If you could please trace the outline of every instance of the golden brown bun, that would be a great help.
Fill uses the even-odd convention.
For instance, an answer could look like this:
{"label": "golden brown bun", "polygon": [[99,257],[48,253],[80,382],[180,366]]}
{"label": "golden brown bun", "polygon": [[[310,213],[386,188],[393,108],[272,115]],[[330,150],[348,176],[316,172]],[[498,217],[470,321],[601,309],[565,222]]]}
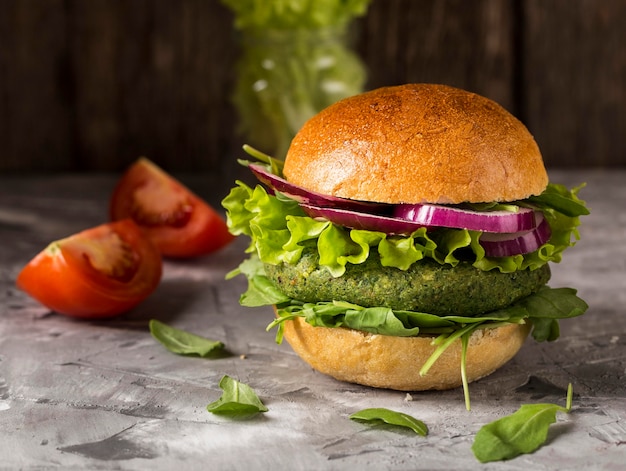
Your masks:
{"label": "golden brown bun", "polygon": [[393,203],[444,203],[513,201],[541,193],[549,182],[538,146],[524,125],[498,104],[484,97],[453,87],[431,84],[410,84],[400,86],[381,88],[342,100],[325,109],[308,121],[294,138],[286,156],[284,174],[288,180],[310,190],[329,195],[360,200]]}
{"label": "golden brown bun", "polygon": [[[300,318],[284,322],[284,337],[298,355],[314,369],[339,380],[374,387],[405,391],[440,390],[455,388],[461,385],[461,341],[457,340],[441,356],[425,376],[420,376],[418,372],[436,348],[432,344],[433,337],[399,337],[371,334],[344,328],[313,327]],[[511,324],[500,328],[479,330],[471,336],[468,348],[466,366],[468,381],[473,381],[490,374],[512,358],[522,346],[530,330],[530,325]]]}

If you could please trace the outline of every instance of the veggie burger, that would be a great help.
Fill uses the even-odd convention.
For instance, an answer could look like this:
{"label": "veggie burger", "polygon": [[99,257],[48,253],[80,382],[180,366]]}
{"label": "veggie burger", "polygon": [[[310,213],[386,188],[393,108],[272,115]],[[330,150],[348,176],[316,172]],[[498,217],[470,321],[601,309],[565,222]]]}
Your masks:
{"label": "veggie burger", "polygon": [[563,251],[578,241],[579,216],[589,214],[576,189],[550,183],[537,144],[524,125],[502,107],[485,97],[449,86],[430,84],[412,84],[382,88],[341,100],[310,119],[294,138],[283,162],[247,147],[255,161],[243,161],[260,182],[254,188],[240,181],[223,201],[231,233],[250,237],[249,258],[228,276],[243,274],[248,278],[248,288],[239,301],[246,306],[274,305],[275,318],[267,328],[277,328],[277,342],[285,338],[297,354],[314,369],[340,380],[375,387],[409,391],[455,388],[492,373],[515,355],[529,334],[537,341],[554,341],[559,335],[559,320],[583,314],[588,307],[571,288],[549,288],[550,262],[560,262]]}

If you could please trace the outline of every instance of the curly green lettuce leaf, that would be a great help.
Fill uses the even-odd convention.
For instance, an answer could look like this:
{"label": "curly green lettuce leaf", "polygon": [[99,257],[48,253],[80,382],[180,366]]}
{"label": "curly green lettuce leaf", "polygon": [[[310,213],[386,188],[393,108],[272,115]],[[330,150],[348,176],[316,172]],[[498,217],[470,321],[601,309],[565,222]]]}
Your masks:
{"label": "curly green lettuce leaf", "polygon": [[235,23],[236,28],[290,28],[303,28],[326,27],[345,23],[352,18],[364,15],[371,0],[226,0],[222,0],[223,4],[231,9],[236,14]]}
{"label": "curly green lettuce leaf", "polygon": [[552,234],[548,242],[532,253],[507,257],[487,257],[480,243],[481,232],[458,229],[448,229],[442,228],[432,231],[422,228],[407,236],[392,236],[379,232],[343,228],[328,221],[313,219],[305,215],[296,202],[280,195],[271,195],[259,184],[253,189],[239,181],[223,202],[230,231],[235,235],[246,234],[252,239],[248,252],[257,252],[263,262],[273,264],[284,262],[294,264],[299,260],[304,243],[316,242],[321,265],[337,278],[343,274],[347,263],[356,264],[364,262],[373,250],[378,251],[383,265],[406,270],[412,264],[426,257],[431,258],[442,264],[457,265],[462,257],[473,256],[472,265],[481,270],[497,270],[508,273],[526,269],[536,269],[549,262],[560,262],[563,251],[574,244],[580,238],[577,228],[580,223],[579,217],[589,213],[584,203],[577,196],[580,187],[570,190],[561,185],[549,184],[544,194],[517,203],[542,211],[551,226]]}

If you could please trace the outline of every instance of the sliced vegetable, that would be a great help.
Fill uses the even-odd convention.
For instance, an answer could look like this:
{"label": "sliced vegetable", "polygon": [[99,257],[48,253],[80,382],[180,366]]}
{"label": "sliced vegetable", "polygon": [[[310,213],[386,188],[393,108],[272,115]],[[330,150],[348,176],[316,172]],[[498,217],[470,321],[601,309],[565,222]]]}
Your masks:
{"label": "sliced vegetable", "polygon": [[251,387],[232,378],[225,374],[220,381],[219,386],[223,391],[221,397],[217,400],[207,405],[207,410],[214,414],[227,416],[233,418],[246,418],[255,415],[260,412],[267,412],[268,408],[264,405],[255,392]]}
{"label": "sliced vegetable", "polygon": [[401,204],[394,207],[393,215],[398,218],[416,222],[425,226],[444,227],[498,233],[512,233],[530,230],[536,227],[534,211],[528,208],[519,208],[516,212],[499,210],[489,211],[476,211],[447,206],[431,204]]}
{"label": "sliced vegetable", "polygon": [[[306,214],[312,218],[322,218],[344,227],[360,230],[376,231],[391,235],[408,235],[413,233],[417,230],[426,226],[416,222],[388,216],[336,208],[324,208],[302,203],[300,205]],[[498,233],[484,232],[480,238],[480,244],[485,250],[485,255],[491,257],[504,257],[533,252],[549,240],[551,233],[549,224],[538,211],[535,217],[540,222],[538,226],[530,230],[513,233]]]}
{"label": "sliced vegetable", "polygon": [[249,168],[259,180],[261,182],[273,190],[281,193],[301,203],[322,207],[340,208],[348,210],[380,211],[382,209],[389,208],[388,204],[361,201],[325,195],[311,191],[289,182],[271,172],[261,165],[255,164],[249,164]]}
{"label": "sliced vegetable", "polygon": [[483,233],[480,238],[480,244],[485,250],[486,255],[492,257],[505,257],[520,254],[524,254],[533,252],[550,240],[551,232],[550,227],[547,221],[540,212],[536,216],[538,222],[538,226],[531,230],[508,234]]}
{"label": "sliced vegetable", "polygon": [[301,207],[308,216],[312,218],[323,218],[337,224],[348,228],[382,232],[388,234],[410,234],[424,226],[424,225],[410,221],[383,215],[345,209],[315,206],[310,204],[300,203]]}
{"label": "sliced vegetable", "polygon": [[174,257],[195,257],[216,251],[235,239],[228,231],[225,221],[212,207],[182,184],[147,159],[141,158],[126,171],[115,188],[110,202],[110,214],[112,221],[131,217],[154,242],[163,255]]}
{"label": "sliced vegetable", "polygon": [[157,249],[132,220],[125,220],[101,225],[52,243],[25,266],[18,276],[16,282],[19,287],[48,308],[64,315],[85,318],[100,318],[111,317],[126,311],[138,304],[155,290],[161,278],[162,270],[161,256]]}
{"label": "sliced vegetable", "polygon": [[384,408],[367,408],[350,415],[349,419],[361,422],[370,423],[374,425],[382,423],[411,429],[417,434],[423,436],[428,435],[428,429],[425,423],[407,414]]}
{"label": "sliced vegetable", "polygon": [[208,339],[170,326],[155,319],[149,321],[149,328],[152,336],[171,352],[182,355],[196,355],[202,357],[206,357],[214,353],[223,349],[224,345],[222,342]]}
{"label": "sliced vegetable", "polygon": [[[372,203],[328,196],[313,192],[291,183],[259,164],[248,164],[251,170],[259,180],[273,191],[279,192],[296,201],[308,216],[315,219],[324,219],[338,225],[351,229],[380,232],[389,235],[409,235],[421,228],[433,229],[437,228],[456,229],[484,232],[479,241],[487,257],[506,257],[534,252],[549,240],[551,235],[550,225],[545,219],[541,211],[513,204],[501,205],[488,205],[488,210],[474,210],[434,204],[410,204],[393,205]],[[504,207],[508,209],[490,209]]]}

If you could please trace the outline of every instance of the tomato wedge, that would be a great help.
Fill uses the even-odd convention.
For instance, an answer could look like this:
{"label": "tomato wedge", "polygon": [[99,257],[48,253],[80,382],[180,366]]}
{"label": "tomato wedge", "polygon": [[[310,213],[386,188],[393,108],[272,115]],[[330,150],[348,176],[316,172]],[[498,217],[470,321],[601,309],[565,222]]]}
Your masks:
{"label": "tomato wedge", "polygon": [[225,220],[207,203],[182,184],[146,158],[140,158],[122,176],[113,192],[110,204],[110,216],[113,221],[131,217],[154,242],[164,256],[184,258],[199,256],[213,252],[221,248],[233,240],[234,236],[229,233]]}
{"label": "tomato wedge", "polygon": [[156,289],[162,274],[161,256],[157,249],[132,220],[128,219],[98,226],[51,243],[25,266],[19,274],[16,281],[17,286],[49,309],[69,316],[83,318],[105,318],[120,314],[137,305]]}

